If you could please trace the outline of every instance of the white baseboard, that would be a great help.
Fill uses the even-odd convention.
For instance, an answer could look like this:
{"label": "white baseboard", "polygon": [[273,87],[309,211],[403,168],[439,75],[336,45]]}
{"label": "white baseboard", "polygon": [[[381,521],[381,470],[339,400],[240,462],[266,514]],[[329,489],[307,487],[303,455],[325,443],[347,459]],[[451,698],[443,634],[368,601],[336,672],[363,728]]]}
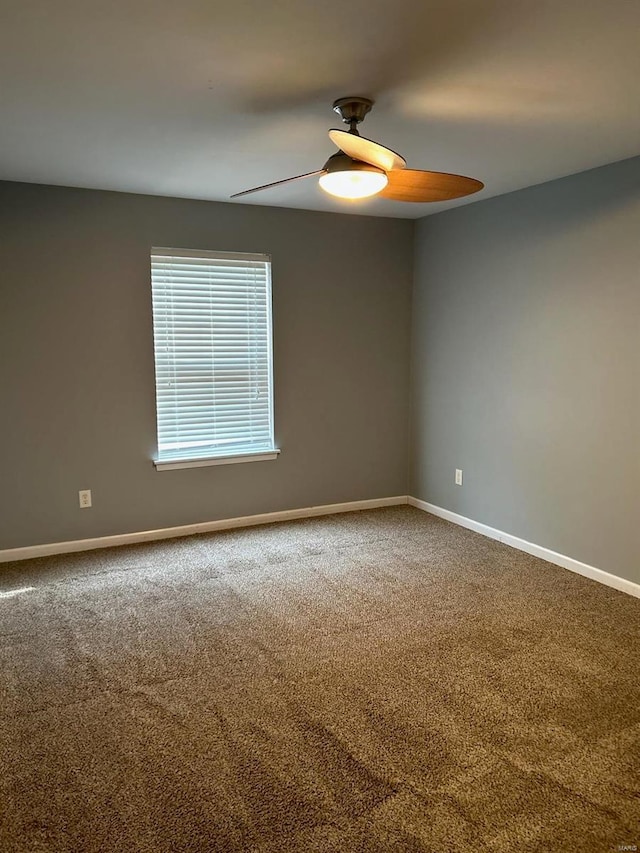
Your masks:
{"label": "white baseboard", "polygon": [[522,539],[437,506],[410,496],[407,500],[407,504],[493,539],[497,540],[517,549],[621,591],[640,598],[640,585],[602,570]]}
{"label": "white baseboard", "polygon": [[198,523],[154,530],[0,550],[0,563],[34,558],[186,536],[196,534],[272,523],[282,521],[407,504],[525,552],[633,596],[640,598],[640,585],[530,542],[411,496],[395,496],[384,498],[308,507]]}
{"label": "white baseboard", "polygon": [[407,495],[301,508],[191,524],[168,528],[123,534],[0,550],[0,563],[53,555],[91,550],[185,536],[200,533],[259,525],[282,521],[406,504],[408,500]]}

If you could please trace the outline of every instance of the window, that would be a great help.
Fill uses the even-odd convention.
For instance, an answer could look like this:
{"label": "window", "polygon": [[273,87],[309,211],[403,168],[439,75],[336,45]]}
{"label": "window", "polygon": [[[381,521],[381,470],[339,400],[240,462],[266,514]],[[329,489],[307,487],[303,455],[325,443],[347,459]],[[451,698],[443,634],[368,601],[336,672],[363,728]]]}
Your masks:
{"label": "window", "polygon": [[151,257],[158,447],[156,467],[162,469],[276,458],[273,429],[273,397],[270,257],[263,255],[153,248]]}

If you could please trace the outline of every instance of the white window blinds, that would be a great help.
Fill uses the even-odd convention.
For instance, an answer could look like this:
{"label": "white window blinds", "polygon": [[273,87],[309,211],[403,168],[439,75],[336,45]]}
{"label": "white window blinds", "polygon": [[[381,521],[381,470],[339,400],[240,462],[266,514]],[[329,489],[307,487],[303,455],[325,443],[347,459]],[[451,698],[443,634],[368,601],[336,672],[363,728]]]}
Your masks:
{"label": "white window blinds", "polygon": [[153,248],[151,257],[158,442],[157,463],[252,455],[274,450],[270,258],[265,255],[226,253]]}

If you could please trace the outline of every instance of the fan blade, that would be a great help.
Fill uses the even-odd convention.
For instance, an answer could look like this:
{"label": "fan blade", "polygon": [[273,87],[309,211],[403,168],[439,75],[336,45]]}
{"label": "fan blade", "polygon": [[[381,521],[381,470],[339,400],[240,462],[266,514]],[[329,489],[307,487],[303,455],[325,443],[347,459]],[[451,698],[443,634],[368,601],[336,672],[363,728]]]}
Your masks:
{"label": "fan blade", "polygon": [[406,202],[434,202],[451,200],[477,192],[484,187],[483,183],[475,179],[454,174],[417,170],[404,169],[388,172],[388,185],[379,193],[379,197]]}
{"label": "fan blade", "polygon": [[397,153],[373,141],[346,131],[333,129],[328,132],[332,142],[345,153],[354,159],[365,162],[387,171],[405,169],[406,161]]}
{"label": "fan blade", "polygon": [[236,193],[230,196],[230,198],[235,198],[284,184],[305,178],[323,174],[325,170],[323,169],[292,177],[260,186]]}

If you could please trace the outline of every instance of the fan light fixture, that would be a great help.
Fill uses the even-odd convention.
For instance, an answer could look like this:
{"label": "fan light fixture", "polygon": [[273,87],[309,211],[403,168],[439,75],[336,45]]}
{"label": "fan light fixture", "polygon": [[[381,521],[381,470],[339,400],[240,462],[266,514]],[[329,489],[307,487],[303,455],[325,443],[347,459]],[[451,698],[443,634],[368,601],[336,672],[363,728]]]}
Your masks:
{"label": "fan light fixture", "polygon": [[340,152],[330,157],[324,167],[325,173],[320,176],[319,183],[323,190],[332,195],[344,199],[360,199],[370,197],[384,189],[388,182],[387,174],[381,169],[368,163],[355,160],[344,153]]}
{"label": "fan light fixture", "polygon": [[476,179],[449,173],[408,169],[406,161],[400,154],[370,139],[360,136],[358,126],[374,105],[371,99],[358,96],[351,96],[335,100],[333,108],[350,130],[330,129],[329,138],[339,150],[320,169],[235,193],[230,198],[236,198],[260,191],[267,190],[306,178],[319,177],[319,183],[323,190],[335,197],[347,200],[363,199],[377,195],[388,200],[419,203],[448,201],[470,195],[482,189],[484,184]]}

